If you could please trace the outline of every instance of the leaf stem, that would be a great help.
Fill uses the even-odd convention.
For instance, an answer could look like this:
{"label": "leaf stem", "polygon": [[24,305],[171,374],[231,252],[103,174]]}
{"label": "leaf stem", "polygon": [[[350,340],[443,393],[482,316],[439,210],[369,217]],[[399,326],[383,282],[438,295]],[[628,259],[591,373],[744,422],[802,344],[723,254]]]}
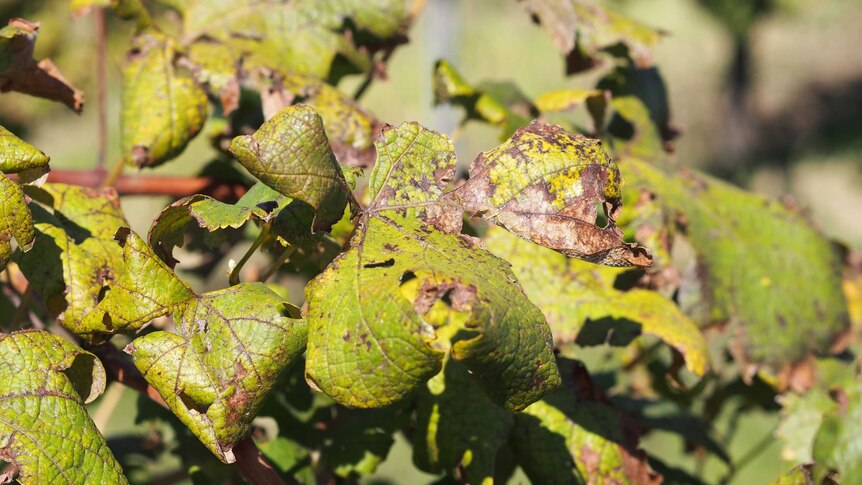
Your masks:
{"label": "leaf stem", "polygon": [[259,235],[240,260],[232,269],[229,275],[229,284],[231,287],[240,283],[240,272],[245,264],[260,246],[269,239],[270,227],[270,223],[265,223]]}
{"label": "leaf stem", "polygon": [[259,277],[258,281],[262,282],[266,282],[287,260],[296,250],[296,246],[291,245],[287,247],[264,273],[263,275]]}
{"label": "leaf stem", "polygon": [[125,162],[122,158],[115,163],[115,164],[110,171],[107,176],[99,185],[100,188],[110,187],[114,187],[121,176],[124,170],[125,166]]}

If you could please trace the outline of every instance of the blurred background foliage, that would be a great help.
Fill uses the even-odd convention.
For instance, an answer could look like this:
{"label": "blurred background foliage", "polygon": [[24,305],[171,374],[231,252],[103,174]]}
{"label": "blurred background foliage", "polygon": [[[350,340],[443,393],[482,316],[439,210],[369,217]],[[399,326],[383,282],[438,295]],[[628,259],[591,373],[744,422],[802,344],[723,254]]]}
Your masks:
{"label": "blurred background foliage", "polygon": [[[853,0],[609,0],[611,6],[666,33],[653,52],[668,89],[671,126],[680,132],[671,157],[679,164],[698,168],[756,192],[775,198],[787,197],[804,210],[825,234],[855,250],[862,250],[862,48],[862,2]],[[395,51],[387,66],[388,80],[373,82],[362,100],[363,106],[391,125],[412,119],[444,133],[458,133],[456,149],[462,164],[499,143],[499,128],[474,122],[459,128],[463,110],[433,103],[432,72],[437,59],[449,59],[468,81],[511,81],[531,99],[546,91],[563,88],[592,89],[600,72],[568,77],[558,50],[544,30],[532,23],[518,2],[494,0],[429,0],[410,32],[410,42]],[[700,406],[699,414],[713,418],[710,426],[683,411],[690,396],[674,388],[649,390],[667,399],[657,401],[632,393],[614,400],[619,407],[640,413],[652,431],[641,442],[658,460],[654,463],[670,483],[685,482],[696,475],[706,483],[767,483],[788,468],[781,441],[774,439],[780,420],[774,391],[761,381],[746,386],[740,376]],[[89,103],[80,117],[58,103],[7,93],[0,100],[0,124],[52,156],[52,169],[86,169],[95,166],[98,149],[96,35],[94,15],[73,19],[66,0],[0,0],[1,18],[22,17],[42,24],[35,58],[50,57],[72,83],[88,94]],[[115,384],[93,408],[94,420],[106,434],[113,451],[136,483],[206,483],[224,471],[195,438],[172,425],[162,410]],[[108,67],[109,163],[120,158],[119,127],[121,68],[135,25],[109,16]],[[296,434],[297,443],[278,437],[269,455],[284,469],[303,468],[302,441],[310,438],[317,396],[275,395],[268,406],[281,406],[302,417],[304,430]],[[408,439],[397,433],[389,457],[365,483],[419,483],[437,479],[412,467]],[[615,382],[620,358],[599,348],[582,348],[578,352],[601,387],[637,389],[638,375],[628,377],[632,382]],[[169,200],[165,197],[124,197],[123,207],[133,229],[143,234]],[[207,139],[202,135],[171,165],[154,169],[152,173],[195,174],[215,155]],[[282,423],[261,424],[259,433],[278,435],[278,426],[297,426],[286,417]],[[353,76],[338,84],[344,92],[353,93],[363,79]],[[196,466],[191,474],[180,468],[179,456]],[[199,279],[197,285],[215,289],[224,283]],[[642,371],[660,376],[667,370],[658,364]],[[110,411],[133,408],[139,403],[140,416]],[[301,285],[290,289],[293,302],[302,298]],[[301,380],[301,372],[291,372],[285,379]],[[527,481],[524,475],[516,472],[511,482]]]}

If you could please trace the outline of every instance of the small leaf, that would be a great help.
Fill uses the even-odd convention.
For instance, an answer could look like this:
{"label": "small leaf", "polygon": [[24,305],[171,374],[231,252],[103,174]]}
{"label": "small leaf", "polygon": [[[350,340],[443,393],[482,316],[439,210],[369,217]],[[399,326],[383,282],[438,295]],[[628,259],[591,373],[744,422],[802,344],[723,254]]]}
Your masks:
{"label": "small leaf", "polygon": [[680,311],[674,303],[657,292],[638,289],[622,292],[613,288],[615,276],[620,271],[575,260],[511,235],[497,228],[491,228],[485,238],[489,250],[512,264],[513,270],[530,298],[545,314],[554,335],[555,344],[559,346],[579,340],[587,326],[607,321],[616,339],[624,333],[625,321],[633,325],[632,334],[624,344],[642,333],[654,335],[676,349],[684,356],[688,369],[699,376],[703,376],[709,364],[709,358],[706,340],[695,323]]}
{"label": "small leaf", "polygon": [[[623,234],[614,224],[621,207],[621,178],[618,168],[601,147],[601,142],[578,135],[570,135],[557,126],[535,121],[528,126],[520,129],[507,141],[497,148],[479,155],[471,165],[469,181],[446,197],[470,213],[481,216],[524,238],[567,255],[592,262],[614,266],[650,266],[652,259],[643,247],[623,242]],[[606,227],[596,226],[598,204],[603,206],[608,223]],[[455,228],[461,221],[450,221],[447,226]]]}
{"label": "small leaf", "polygon": [[413,459],[419,469],[432,473],[447,472],[453,476],[459,468],[466,483],[482,483],[494,477],[495,463],[498,451],[507,441],[513,422],[512,413],[494,404],[476,383],[463,365],[449,359],[441,373],[429,380],[417,397],[416,419],[417,427],[413,434]]}
{"label": "small leaf", "polygon": [[523,0],[524,6],[537,22],[543,25],[560,51],[566,56],[566,73],[571,74],[591,68],[600,63],[600,56],[616,56],[630,58],[638,67],[646,67],[652,65],[652,55],[651,50],[661,37],[661,33],[614,11],[584,0]]}
{"label": "small leaf", "polygon": [[31,211],[27,204],[23,189],[0,172],[0,270],[4,270],[12,255],[12,239],[14,238],[20,248],[24,251],[29,250],[34,240],[36,233],[33,223]]}
{"label": "small leaf", "polygon": [[10,334],[0,334],[0,436],[0,460],[13,462],[21,469],[17,480],[23,484],[68,483],[127,483],[122,470],[88,414],[84,404],[93,401],[105,388],[105,372],[100,361],[93,355],[80,349],[61,338],[42,331],[24,331]]}
{"label": "small leaf", "polygon": [[638,450],[638,435],[634,423],[610,405],[606,398],[593,385],[581,364],[563,360],[560,365],[567,377],[564,387],[515,415],[515,425],[512,433],[511,444],[519,463],[533,483],[593,483],[654,484],[661,483],[661,476],[650,468],[642,451]]}
{"label": "small leaf", "polygon": [[31,170],[43,170],[48,168],[49,158],[44,153],[20,139],[0,125],[0,172],[7,173],[18,173]]}
{"label": "small leaf", "polygon": [[440,232],[425,220],[451,215],[452,208],[436,206],[454,171],[454,152],[450,139],[410,122],[384,131],[377,143],[378,160],[370,174],[369,191],[374,201],[362,215],[350,248],[307,286],[309,332],[306,373],[308,382],[347,406],[380,407],[401,400],[439,371],[445,353],[466,366],[493,400],[511,409],[521,409],[557,385],[558,375],[553,364],[550,332],[539,311],[526,299],[505,262],[492,256],[467,237]]}
{"label": "small leaf", "polygon": [[121,227],[127,224],[120,207],[119,197],[114,189],[99,190],[63,184],[45,184],[40,189],[28,188],[29,194],[54,212],[49,212],[41,207],[33,209],[38,233],[33,249],[20,257],[19,266],[37,292],[45,298],[49,309],[54,315],[61,315],[60,323],[67,329],[88,340],[99,340],[114,333],[115,329],[97,320],[88,320],[89,325],[84,324],[85,318],[99,303],[104,288],[113,281],[122,266],[122,252],[113,240],[114,233]]}
{"label": "small leaf", "polygon": [[173,63],[177,53],[174,41],[170,38],[155,34],[145,34],[134,39],[133,48],[129,55],[129,62],[124,71],[122,122],[122,151],[128,163],[141,167],[146,166],[151,167],[159,165],[179,155],[202,128],[207,114],[207,99],[203,90],[197,86],[191,76],[179,70]]}
{"label": "small leaf", "polygon": [[6,27],[0,29],[0,92],[15,91],[64,103],[78,113],[83,109],[84,94],[68,82],[52,62],[48,59],[37,62],[33,57],[35,43],[40,25],[18,18],[12,18]]}
{"label": "small leaf", "polygon": [[126,349],[148,383],[156,389],[177,417],[224,463],[234,462],[232,448],[246,433],[258,410],[280,374],[301,356],[306,344],[306,324],[298,318],[299,310],[285,303],[262,283],[243,283],[227,289],[197,295],[152,253],[140,237],[124,227],[116,235],[124,250],[125,271],[98,307],[105,314],[104,318],[116,327],[133,330],[159,316],[172,315],[178,333],[158,331],[136,338]]}
{"label": "small leaf", "polygon": [[231,144],[230,151],[252,174],[270,187],[288,197],[306,202],[316,211],[315,228],[327,228],[341,219],[348,201],[352,201],[352,195],[340,168],[330,148],[321,117],[310,107],[302,105],[287,107],[262,125],[255,134],[236,137]]}

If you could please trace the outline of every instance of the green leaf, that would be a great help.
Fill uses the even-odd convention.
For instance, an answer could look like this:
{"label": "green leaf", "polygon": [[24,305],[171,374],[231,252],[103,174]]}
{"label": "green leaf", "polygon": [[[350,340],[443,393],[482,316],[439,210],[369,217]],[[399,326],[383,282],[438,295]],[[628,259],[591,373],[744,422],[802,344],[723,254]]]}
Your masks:
{"label": "green leaf", "polygon": [[368,167],[373,164],[376,155],[373,144],[374,137],[382,125],[377,119],[366,111],[351,97],[343,93],[339,89],[313,77],[291,72],[280,72],[273,75],[268,85],[261,87],[261,94],[265,116],[269,119],[284,108],[298,102],[311,106],[318,112],[323,120],[325,130],[335,156],[341,164],[356,167]]}
{"label": "green leaf", "polygon": [[240,94],[239,74],[237,66],[238,62],[229,46],[209,39],[202,39],[189,45],[182,62],[190,68],[198,84],[204,87],[221,102],[222,111],[225,116],[230,114],[238,107]]}
{"label": "green leaf", "polygon": [[[862,478],[862,447],[859,442],[862,431],[859,426],[862,421],[862,384],[857,382],[843,390],[845,401],[837,411],[824,416],[823,421],[815,437],[813,445],[813,458],[818,467],[818,474],[823,475],[829,468],[838,471],[841,483],[859,483]],[[817,479],[818,484],[822,479]]]}
{"label": "green leaf", "polygon": [[681,231],[695,251],[697,270],[690,278],[683,278],[681,293],[692,293],[692,285],[703,292],[698,303],[706,307],[705,322],[730,322],[729,334],[735,343],[730,346],[736,358],[780,370],[783,366],[801,361],[808,355],[828,348],[849,324],[846,304],[841,290],[840,261],[828,241],[811,228],[800,215],[762,197],[744,192],[723,182],[689,171],[673,176],[667,170],[634,160],[620,161],[620,166],[627,183],[626,199],[637,204],[636,212],[659,210],[663,217],[655,219],[623,221],[626,228],[639,234],[658,233],[654,240],[664,240],[668,245]]}
{"label": "green leaf", "polygon": [[626,57],[639,67],[646,67],[652,64],[652,49],[661,37],[661,33],[612,10],[583,0],[525,0],[523,3],[528,12],[547,30],[557,47],[566,57],[566,73],[571,74],[591,68],[601,63],[601,56]]}
{"label": "green leaf", "polygon": [[407,123],[384,131],[377,143],[378,160],[370,175],[369,192],[374,201],[362,215],[349,248],[306,288],[309,328],[306,375],[309,383],[343,404],[356,407],[380,407],[401,400],[439,371],[445,353],[467,366],[493,400],[513,409],[522,409],[558,384],[558,374],[553,362],[550,331],[539,310],[527,300],[506,264],[475,244],[469,237],[441,232],[426,221],[440,218],[451,219],[453,208],[436,205],[454,173],[454,151],[449,138],[415,124]]}
{"label": "green leaf", "polygon": [[0,438],[0,460],[9,460],[21,469],[17,480],[23,484],[68,483],[127,483],[119,465],[85,409],[84,404],[93,400],[101,394],[105,386],[105,372],[100,361],[93,355],[80,349],[61,338],[42,331],[25,331],[9,334],[0,334]]}
{"label": "green leaf", "polygon": [[34,289],[43,297],[52,313],[61,316],[60,323],[67,329],[88,340],[98,340],[114,333],[115,329],[96,319],[84,320],[99,302],[104,288],[115,279],[122,266],[122,252],[112,239],[118,229],[127,224],[121,210],[119,196],[113,188],[99,190],[65,184],[46,184],[39,188],[27,188],[32,197],[46,206],[51,212],[39,207],[33,209],[38,233],[32,250],[20,256],[19,265]]}
{"label": "green leaf", "polygon": [[17,137],[0,125],[0,172],[7,173],[18,173],[33,170],[43,170],[48,168],[49,158],[44,153]]}
{"label": "green leaf", "polygon": [[[496,228],[491,228],[484,239],[490,251],[512,264],[512,269],[530,298],[543,312],[552,330],[556,346],[581,340],[588,327],[608,323],[615,339],[630,337],[623,344],[642,333],[654,335],[673,347],[684,356],[689,370],[700,376],[704,375],[709,363],[707,343],[696,324],[671,301],[655,291],[635,289],[624,292],[613,289],[614,281],[619,270],[599,266],[568,258],[558,253],[536,245]],[[624,335],[628,325],[633,327],[629,336]]]}
{"label": "green leaf", "polygon": [[33,223],[31,211],[27,204],[23,189],[0,172],[0,270],[4,270],[12,255],[12,239],[14,238],[20,248],[24,251],[29,250],[34,240],[36,233]]}
{"label": "green leaf", "polygon": [[[614,266],[650,266],[652,259],[643,247],[623,242],[623,233],[613,224],[621,209],[621,178],[617,166],[602,148],[600,141],[566,133],[561,127],[534,120],[529,126],[520,129],[508,140],[497,148],[481,154],[472,162],[469,181],[447,196],[468,213],[479,215],[524,238],[567,255],[592,262]],[[605,227],[596,226],[597,208],[601,204],[608,222]],[[460,219],[448,223],[452,228],[460,224]]]}
{"label": "green leaf", "polygon": [[122,151],[128,163],[141,167],[146,166],[151,167],[159,165],[179,155],[187,145],[200,131],[206,118],[208,102],[204,91],[196,85],[191,75],[180,70],[174,63],[177,52],[175,43],[171,38],[156,34],[144,34],[134,39],[127,65],[123,71],[122,130]]}
{"label": "green leaf", "polygon": [[778,397],[778,401],[782,406],[782,421],[775,434],[783,443],[781,453],[784,460],[792,463],[799,464],[809,463],[813,461],[813,445],[815,436],[823,421],[824,417],[835,412],[838,406],[827,393],[817,389],[813,389],[802,395],[789,393]]}
{"label": "green leaf", "polygon": [[521,466],[533,483],[589,483],[652,484],[661,482],[661,476],[651,470],[642,451],[637,449],[638,436],[634,423],[610,405],[606,398],[594,387],[582,364],[571,361],[561,361],[560,366],[567,378],[562,388],[515,415],[515,423],[511,439],[512,448]]}
{"label": "green leaf", "polygon": [[306,328],[297,308],[289,305],[262,283],[243,283],[227,289],[197,295],[152,253],[141,238],[127,229],[123,229],[116,235],[124,251],[125,271],[98,307],[106,313],[105,318],[116,327],[137,328],[158,316],[171,315],[178,332],[156,331],[135,339],[126,349],[148,383],[156,389],[177,417],[224,463],[234,462],[232,447],[244,436],[262,403],[281,373],[301,356],[306,342]]}
{"label": "green leaf", "polygon": [[811,473],[808,467],[800,465],[784,473],[778,478],[771,483],[771,485],[814,485],[815,483],[812,478]]}
{"label": "green leaf", "polygon": [[[259,0],[226,1],[222,0],[193,0],[185,3],[180,10],[183,17],[183,37],[187,40],[197,39],[204,36],[221,40],[244,54],[243,64],[250,67],[266,66],[276,70],[289,70],[323,79],[329,77],[339,57],[347,61],[351,68],[366,72],[373,68],[372,54],[381,44],[398,42],[397,36],[404,27],[407,19],[403,2],[399,0],[378,0],[374,2],[359,0],[343,0],[335,2],[321,2],[313,0],[286,2]],[[354,34],[345,26],[352,24],[357,32],[371,34],[374,40],[365,40],[367,36]]]}
{"label": "green leaf", "polygon": [[63,103],[79,113],[82,109],[84,100],[84,94],[68,82],[52,62],[48,58],[38,62],[32,57],[40,24],[17,18],[10,19],[7,26],[0,29],[0,82],[3,92],[14,91]]}
{"label": "green leaf", "polygon": [[449,359],[445,364],[443,372],[429,380],[417,397],[416,419],[417,428],[413,433],[413,459],[419,469],[432,473],[446,472],[453,476],[459,468],[466,483],[482,483],[494,477],[496,459],[498,451],[507,441],[514,420],[512,413],[494,404],[469,374],[464,366]]}
{"label": "green leaf", "polygon": [[352,201],[352,195],[340,168],[330,148],[321,117],[311,108],[301,104],[284,109],[263,124],[255,134],[237,137],[231,142],[230,150],[240,163],[265,184],[288,197],[306,202],[316,211],[314,228],[327,228],[341,219],[348,201]]}
{"label": "green leaf", "polygon": [[593,132],[597,134],[604,133],[604,125],[610,97],[601,89],[560,89],[543,93],[534,100],[536,107],[543,113],[574,110],[573,109],[585,104],[593,122]]}
{"label": "green leaf", "polygon": [[503,140],[510,136],[519,128],[527,124],[538,115],[537,109],[525,95],[512,83],[487,83],[474,87],[466,82],[451,64],[445,60],[437,60],[433,74],[434,104],[449,103],[463,107],[466,112],[463,123],[469,120],[480,120],[501,127],[500,139]]}
{"label": "green leaf", "polygon": [[[611,108],[616,116],[610,124],[609,129],[614,137],[614,153],[618,159],[629,158],[636,158],[646,160],[658,160],[663,158],[665,154],[661,136],[656,126],[651,119],[647,107],[637,98],[633,96],[614,97],[611,101]],[[615,126],[615,122],[622,126]],[[625,120],[619,123],[618,119]]]}

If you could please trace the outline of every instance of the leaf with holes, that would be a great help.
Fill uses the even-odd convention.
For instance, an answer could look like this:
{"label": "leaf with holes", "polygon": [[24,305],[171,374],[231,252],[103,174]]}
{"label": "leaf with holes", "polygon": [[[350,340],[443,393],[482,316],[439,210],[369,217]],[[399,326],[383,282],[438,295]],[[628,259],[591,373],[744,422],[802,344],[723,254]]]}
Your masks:
{"label": "leaf with holes", "polygon": [[[481,216],[524,238],[567,255],[592,262],[614,266],[649,266],[653,260],[643,247],[623,241],[623,233],[614,225],[621,208],[622,182],[617,166],[602,148],[601,142],[578,135],[569,135],[563,128],[535,120],[528,126],[520,129],[507,141],[495,149],[480,154],[472,163],[469,181],[445,197],[449,202],[472,214]],[[596,226],[599,204],[603,208],[607,221],[606,227]],[[459,217],[443,223],[448,228],[460,227]]]}
{"label": "leaf with holes", "polygon": [[572,259],[514,236],[497,228],[491,228],[484,239],[489,250],[512,264],[514,272],[530,298],[543,312],[549,323],[557,346],[576,341],[585,345],[585,334],[589,331],[600,333],[603,339],[610,331],[615,341],[624,346],[640,334],[650,334],[658,337],[681,353],[685,359],[688,369],[699,376],[703,376],[709,365],[707,342],[695,323],[672,302],[657,292],[639,289],[633,289],[625,292],[614,289],[614,280],[620,270],[595,265]]}
{"label": "leaf with holes", "polygon": [[263,124],[254,134],[237,137],[231,143],[230,150],[240,163],[265,184],[288,197],[305,202],[316,211],[314,228],[328,228],[341,219],[348,202],[353,202],[352,195],[339,165],[330,148],[321,117],[310,106],[296,105],[284,109]]}
{"label": "leaf with holes", "polygon": [[262,283],[245,283],[222,290],[197,295],[152,253],[141,238],[124,228],[118,232],[117,239],[123,247],[126,270],[99,306],[108,321],[119,327],[136,328],[158,316],[172,315],[178,333],[156,331],[135,339],[126,349],[148,383],[156,389],[177,417],[223,462],[232,463],[235,459],[231,449],[246,433],[258,410],[280,374],[301,356],[306,344],[306,328],[297,308],[286,303]]}
{"label": "leaf with holes", "polygon": [[177,47],[171,38],[154,33],[141,35],[133,40],[133,47],[128,56],[128,64],[123,71],[122,128],[122,153],[128,163],[141,167],[151,167],[159,165],[179,155],[187,145],[200,131],[206,118],[208,102],[204,91],[197,86],[190,73],[183,72],[174,62],[177,55]]}
{"label": "leaf with holes", "polygon": [[33,57],[35,44],[39,29],[39,24],[16,18],[10,19],[7,26],[0,29],[0,92],[14,91],[63,103],[79,113],[82,109],[84,100],[84,94],[68,82],[49,58],[37,62]]}
{"label": "leaf with holes", "polygon": [[10,334],[0,334],[0,440],[0,460],[14,463],[20,470],[17,480],[22,484],[69,483],[127,483],[122,471],[103,438],[90,418],[84,405],[96,399],[105,389],[105,369],[96,357],[61,338],[42,331],[23,331]]}
{"label": "leaf with holes", "polygon": [[362,215],[349,248],[306,287],[309,328],[306,374],[308,382],[343,404],[358,407],[381,407],[405,398],[440,370],[445,353],[468,368],[492,400],[512,409],[522,409],[556,386],[560,379],[553,361],[551,334],[539,310],[528,301],[505,262],[492,256],[469,237],[441,232],[426,221],[435,218],[452,218],[452,207],[436,205],[454,173],[454,152],[450,139],[417,124],[407,123],[384,131],[377,143],[378,159],[370,175],[369,187],[372,203]]}

